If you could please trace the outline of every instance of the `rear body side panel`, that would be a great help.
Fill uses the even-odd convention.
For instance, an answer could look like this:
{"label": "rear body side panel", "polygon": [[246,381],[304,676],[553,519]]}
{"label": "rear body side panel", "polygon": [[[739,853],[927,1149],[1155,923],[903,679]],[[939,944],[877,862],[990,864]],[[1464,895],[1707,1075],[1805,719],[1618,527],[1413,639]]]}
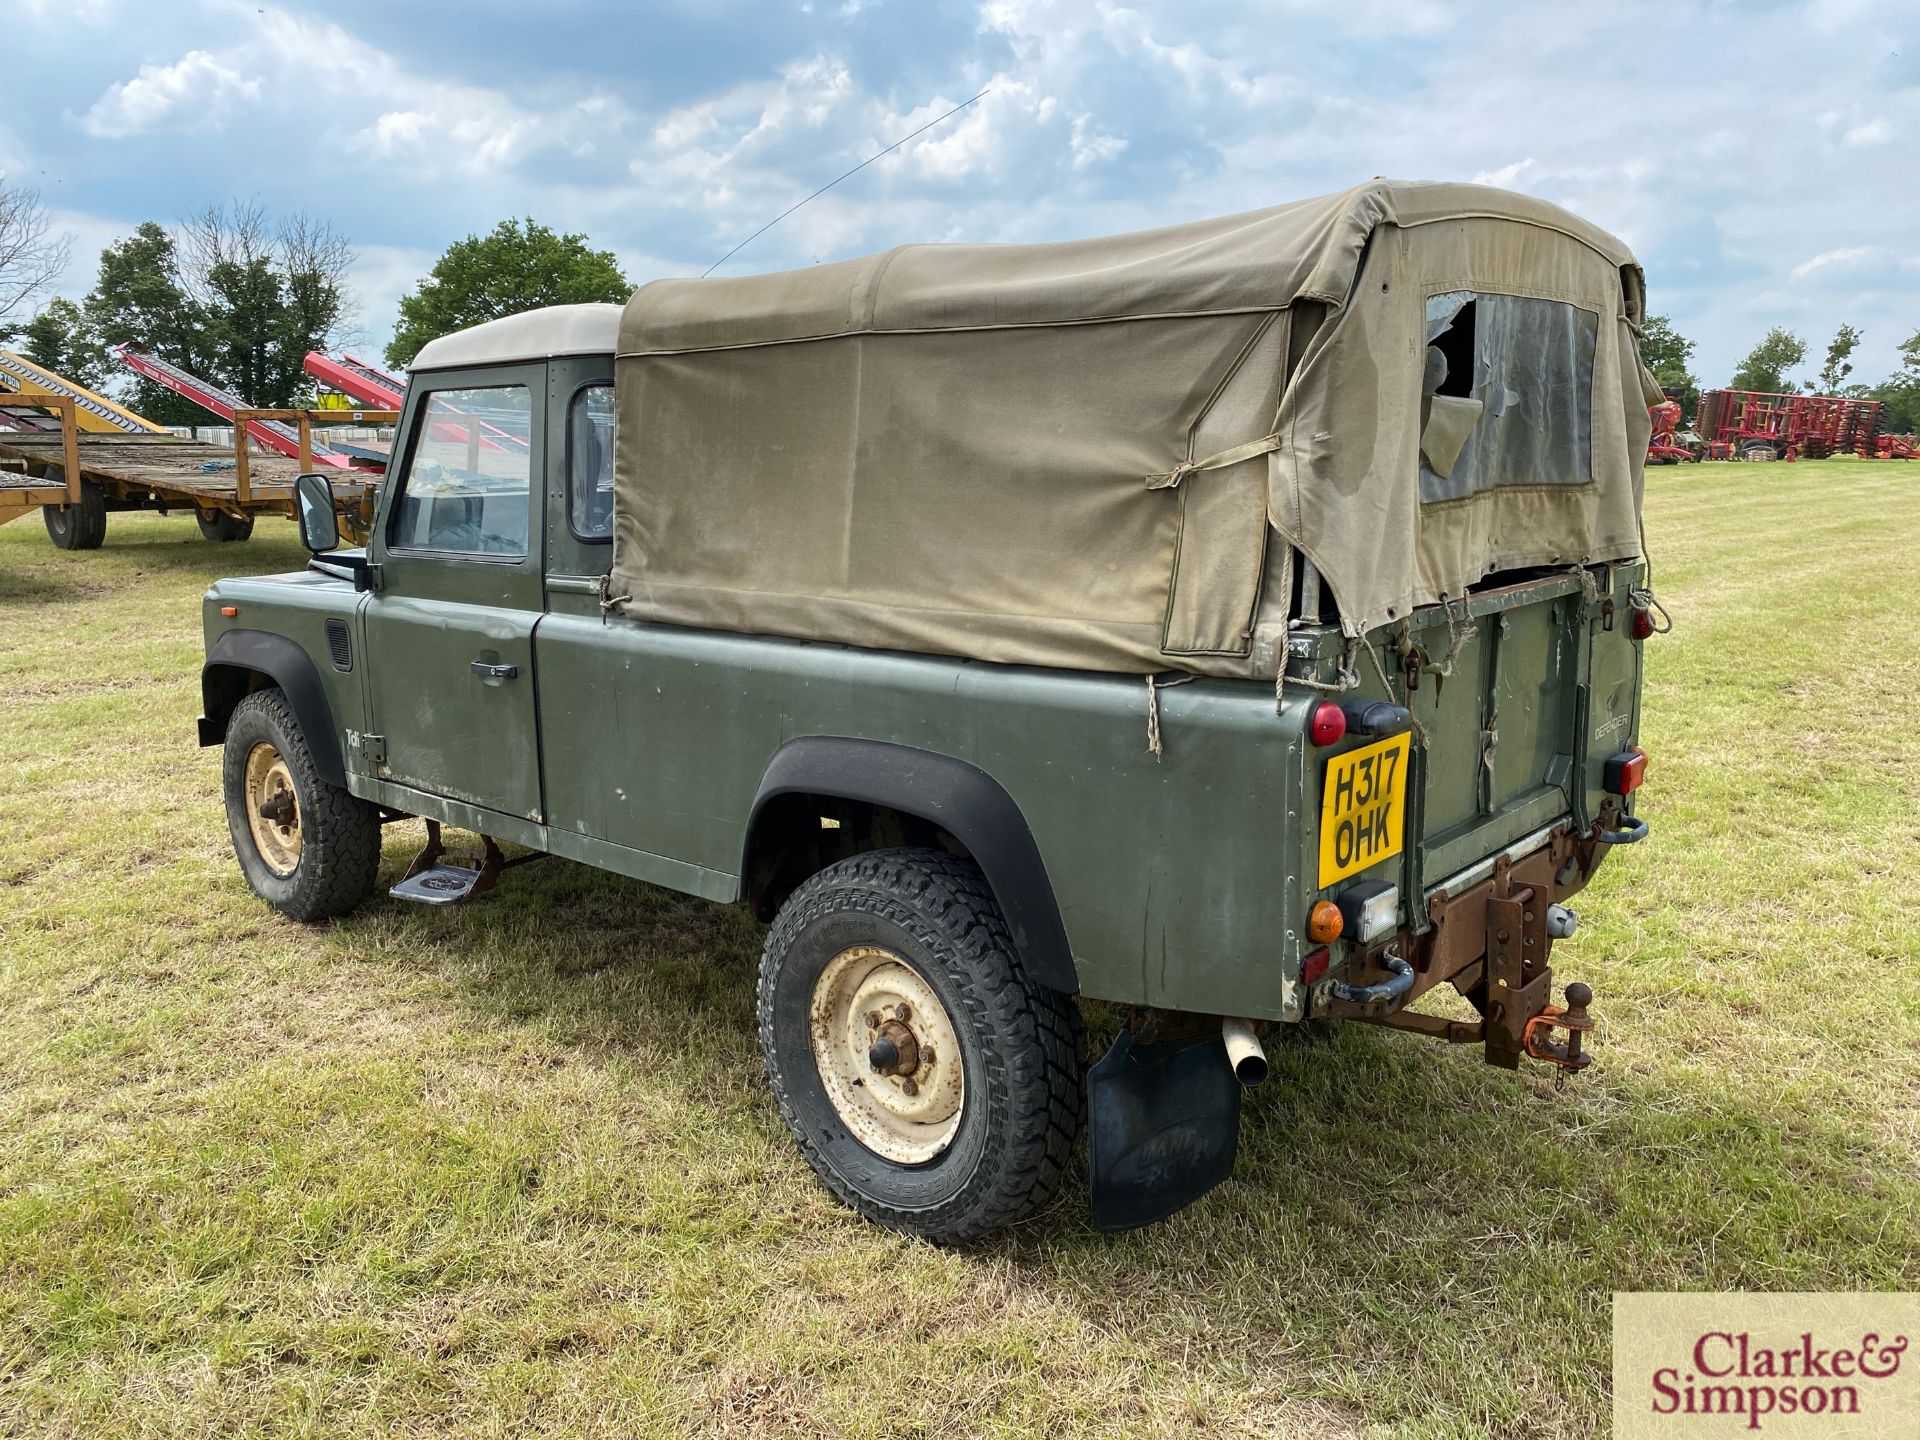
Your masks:
{"label": "rear body side panel", "polygon": [[1045,862],[1083,995],[1109,1000],[1280,1018],[1298,1003],[1287,978],[1298,971],[1297,941],[1288,930],[1290,867],[1299,867],[1300,729],[1304,698],[1276,720],[1271,687],[1238,681],[1199,681],[1160,692],[1161,758],[1147,749],[1147,687],[1140,677],[1107,677],[549,614],[536,635],[551,830],[734,874],[761,777],[781,747],[798,736],[842,736],[890,742],[961,760],[993,777],[1017,805]]}

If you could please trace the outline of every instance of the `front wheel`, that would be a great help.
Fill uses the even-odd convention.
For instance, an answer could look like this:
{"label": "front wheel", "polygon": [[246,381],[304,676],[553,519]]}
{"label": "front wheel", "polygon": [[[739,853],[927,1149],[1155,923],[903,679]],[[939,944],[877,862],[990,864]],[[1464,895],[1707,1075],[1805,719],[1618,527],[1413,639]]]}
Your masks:
{"label": "front wheel", "polygon": [[280,912],[297,921],[310,922],[343,916],[365,901],[373,892],[380,854],[380,823],[377,808],[320,778],[298,722],[283,692],[276,688],[250,693],[236,708],[228,724],[223,761],[223,790],[231,837],[242,871],[254,892]]}
{"label": "front wheel", "polygon": [[768,1079],[786,1124],[819,1177],[844,1203],[881,1224],[945,1245],[975,1241],[1037,1212],[1054,1196],[1071,1161],[1083,1114],[1079,1028],[1072,1000],[1027,978],[985,878],[974,864],[931,850],[895,849],[854,856],[813,875],[783,905],[765,943],[758,990],[759,1033]]}

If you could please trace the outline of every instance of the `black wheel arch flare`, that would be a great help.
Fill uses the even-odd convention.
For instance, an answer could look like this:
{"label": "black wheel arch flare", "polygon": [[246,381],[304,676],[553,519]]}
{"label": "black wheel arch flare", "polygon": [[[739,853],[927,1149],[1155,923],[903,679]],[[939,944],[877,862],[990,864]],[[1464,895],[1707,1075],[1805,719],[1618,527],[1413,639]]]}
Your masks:
{"label": "black wheel arch flare", "polygon": [[312,658],[300,645],[282,635],[251,629],[231,629],[219,635],[210,650],[202,670],[203,716],[200,726],[200,745],[209,746],[223,742],[228,722],[237,704],[257,686],[252,677],[264,676],[283,691],[298,723],[320,778],[343,789],[347,785],[343,757],[326,693]]}
{"label": "black wheel arch flare", "polygon": [[1037,844],[1016,802],[996,780],[975,766],[950,756],[890,742],[849,737],[805,736],[786,741],[770,760],[754,800],[744,838],[741,868],[746,899],[752,903],[758,847],[768,842],[766,819],[770,806],[784,795],[807,795],[886,807],[939,827],[960,842],[982,870],[1003,913],[1018,954],[1034,981],[1063,994],[1078,994],[1077,977],[1061,915]]}

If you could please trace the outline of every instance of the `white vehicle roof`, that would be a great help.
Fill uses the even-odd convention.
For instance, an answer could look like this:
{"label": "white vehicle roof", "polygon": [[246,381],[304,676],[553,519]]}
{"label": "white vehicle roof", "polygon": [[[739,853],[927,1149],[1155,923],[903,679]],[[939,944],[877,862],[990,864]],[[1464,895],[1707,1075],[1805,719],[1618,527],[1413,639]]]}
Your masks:
{"label": "white vehicle roof", "polygon": [[617,304],[587,303],[550,306],[490,321],[437,338],[423,347],[408,367],[411,372],[585,354],[613,354],[623,307]]}

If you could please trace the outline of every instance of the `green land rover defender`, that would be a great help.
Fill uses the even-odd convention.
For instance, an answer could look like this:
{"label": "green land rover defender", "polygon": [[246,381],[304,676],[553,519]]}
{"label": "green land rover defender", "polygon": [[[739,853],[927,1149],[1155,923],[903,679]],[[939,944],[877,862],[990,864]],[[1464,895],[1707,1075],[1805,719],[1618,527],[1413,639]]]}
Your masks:
{"label": "green land rover defender", "polygon": [[[374,895],[383,824],[422,817],[427,847],[391,895],[445,904],[485,891],[518,859],[557,855],[720,902],[743,902],[769,925],[758,985],[759,1044],[781,1114],[824,1183],[866,1216],[944,1243],[971,1240],[1031,1214],[1056,1191],[1085,1130],[1094,1222],[1117,1229],[1168,1215],[1231,1173],[1242,1088],[1266,1074],[1261,1035],[1304,1020],[1354,1020],[1482,1046],[1490,1063],[1584,1066],[1590,992],[1574,983],[1555,1004],[1549,952],[1576,927],[1566,906],[1612,846],[1639,841],[1641,642],[1656,630],[1639,529],[1651,386],[1637,354],[1644,280],[1622,244],[1553,205],[1475,186],[1373,182],[1333,197],[1137,234],[1061,244],[915,246],[795,273],[647,284],[624,306],[553,306],[442,337],[417,356],[368,545],[343,551],[326,478],[300,480],[304,573],[220,581],[207,593],[202,745],[221,745],[231,838],[251,888],[296,921],[341,917]],[[1101,1060],[1085,1064],[1081,996],[1125,1017]],[[478,864],[455,864],[440,849],[443,825],[485,836]],[[1479,1015],[1447,1019],[1417,1002],[1446,983]]]}

